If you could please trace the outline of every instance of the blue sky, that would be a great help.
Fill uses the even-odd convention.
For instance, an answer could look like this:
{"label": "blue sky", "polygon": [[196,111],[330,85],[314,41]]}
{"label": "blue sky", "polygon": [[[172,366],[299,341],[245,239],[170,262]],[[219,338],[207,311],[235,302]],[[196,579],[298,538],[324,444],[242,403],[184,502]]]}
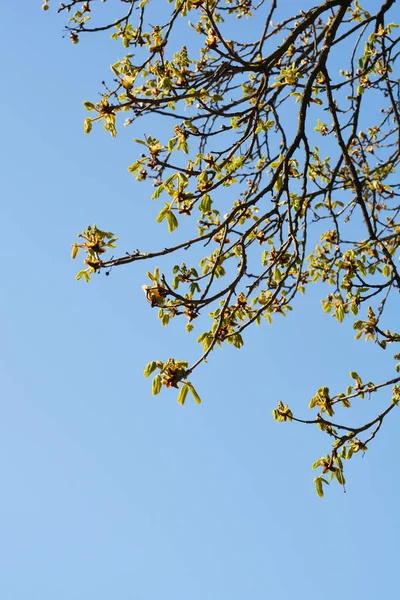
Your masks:
{"label": "blue sky", "polygon": [[[136,158],[137,147],[130,140],[141,133],[127,129],[114,141],[100,130],[84,136],[82,100],[93,98],[110,65],[121,51],[119,45],[88,37],[75,47],[62,37],[62,21],[53,10],[43,14],[39,2],[5,3],[0,10],[3,21],[2,48],[1,142],[2,308],[0,453],[2,482],[0,498],[0,597],[4,600],[153,600],[332,599],[343,593],[370,599],[396,596],[400,529],[396,508],[399,495],[397,446],[399,415],[393,412],[364,458],[356,457],[347,466],[347,493],[333,485],[322,501],[315,495],[311,463],[328,450],[328,440],[319,432],[301,425],[278,425],[272,420],[271,411],[281,397],[299,416],[308,417],[307,402],[321,384],[340,390],[347,386],[350,368],[378,381],[393,375],[390,359],[373,346],[353,342],[353,333],[321,312],[318,292],[305,295],[288,318],[249,332],[243,350],[214,351],[209,362],[194,378],[204,404],[179,407],[174,393],[151,397],[149,382],[141,376],[145,363],[154,358],[195,356],[192,339],[177,326],[162,328],[145,300],[141,287],[145,281],[143,264],[113,271],[112,277],[94,277],[89,285],[74,280],[77,265],[70,260],[70,246],[77,232],[93,222],[118,234],[121,248],[148,248],[156,228],[151,221],[159,208],[146,200],[146,189],[133,181],[125,168]],[[375,414],[388,403],[385,395],[363,401],[360,414]]]}

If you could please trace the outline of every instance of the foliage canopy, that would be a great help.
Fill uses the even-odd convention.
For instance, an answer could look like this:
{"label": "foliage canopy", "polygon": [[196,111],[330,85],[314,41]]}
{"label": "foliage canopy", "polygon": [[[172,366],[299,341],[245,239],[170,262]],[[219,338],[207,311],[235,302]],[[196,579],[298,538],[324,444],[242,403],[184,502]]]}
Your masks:
{"label": "foliage canopy", "polygon": [[[70,14],[66,28],[74,45],[86,33],[107,32],[127,50],[125,57],[112,64],[112,82],[104,86],[100,100],[83,103],[89,114],[83,125],[87,135],[99,123],[115,138],[124,112],[126,127],[151,114],[166,123],[171,135],[159,140],[153,130],[140,140],[137,160],[128,167],[136,181],[153,180],[153,198],[162,204],[156,221],[172,234],[182,225],[184,240],[152,252],[136,251],[109,258],[104,256],[117,240],[112,233],[91,226],[84,230],[72,250],[73,259],[82,249],[85,265],[76,277],[88,281],[93,273],[144,260],[177,255],[173,273],[147,272],[149,280],[143,291],[164,326],[177,316],[185,319],[187,332],[191,332],[198,317],[208,314],[211,320],[198,339],[203,351],[192,366],[183,360],[152,361],[145,369],[145,377],[153,376],[152,391],[157,395],[163,386],[178,388],[178,401],[183,405],[189,391],[197,403],[201,400],[188,378],[204,362],[215,347],[230,344],[241,349],[247,328],[291,311],[295,297],[315,282],[328,288],[321,307],[340,322],[352,318],[357,339],[370,340],[385,350],[400,341],[400,336],[388,321],[387,300],[399,292],[400,203],[396,174],[400,153],[400,80],[395,76],[399,53],[398,27],[390,19],[395,0],[375,2],[372,15],[355,0],[327,0],[297,14],[289,14],[280,0],[176,0],[174,4],[152,0],[122,0],[114,3],[112,20],[104,22],[100,1],[62,3],[58,11]],[[312,420],[299,419],[281,401],[272,413],[276,420],[312,423],[331,437],[332,449],[312,465],[320,470],[314,481],[320,497],[330,477],[344,486],[343,460],[364,451],[400,398],[400,362],[391,380],[377,383],[362,380],[359,374],[351,371],[351,383],[344,392],[331,393],[327,387],[319,388],[308,406],[317,413]],[[352,427],[334,414],[381,388],[391,388],[391,398],[385,410],[368,422]],[[192,32],[184,46],[179,39],[184,19]],[[240,19],[250,19],[252,28],[237,26]]]}

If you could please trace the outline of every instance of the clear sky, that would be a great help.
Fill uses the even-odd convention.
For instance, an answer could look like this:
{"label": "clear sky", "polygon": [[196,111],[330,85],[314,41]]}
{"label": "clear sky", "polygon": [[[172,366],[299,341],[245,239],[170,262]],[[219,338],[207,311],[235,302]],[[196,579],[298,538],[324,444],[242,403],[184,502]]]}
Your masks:
{"label": "clear sky", "polygon": [[[126,129],[113,141],[100,129],[85,137],[83,130],[83,100],[94,98],[108,67],[122,51],[118,44],[90,37],[73,47],[62,35],[63,20],[53,10],[43,14],[40,0],[1,3],[2,24],[1,164],[2,284],[1,304],[0,531],[0,600],[214,600],[273,599],[282,600],[333,600],[343,593],[366,600],[397,597],[399,548],[398,414],[393,412],[363,459],[359,455],[346,465],[347,494],[333,484],[322,501],[315,495],[311,463],[330,449],[325,435],[307,426],[275,423],[270,412],[280,398],[306,419],[308,401],[321,384],[339,391],[347,386],[350,367],[377,382],[392,374],[390,359],[371,345],[353,341],[354,333],[321,312],[318,292],[305,295],[288,318],[250,332],[240,353],[232,348],[215,352],[194,380],[204,400],[200,407],[189,401],[181,409],[173,392],[151,397],[149,382],[142,377],[143,366],[151,359],[194,356],[193,339],[183,332],[182,324],[163,329],[146,302],[141,287],[145,280],[143,264],[114,270],[111,277],[95,276],[89,285],[74,280],[78,266],[69,257],[75,234],[92,222],[118,234],[120,249],[150,248],[155,229],[151,221],[159,210],[146,199],[146,189],[133,181],[126,168],[136,157],[137,147],[130,141],[144,132]],[[377,414],[389,401],[384,395],[363,401],[360,414]]]}

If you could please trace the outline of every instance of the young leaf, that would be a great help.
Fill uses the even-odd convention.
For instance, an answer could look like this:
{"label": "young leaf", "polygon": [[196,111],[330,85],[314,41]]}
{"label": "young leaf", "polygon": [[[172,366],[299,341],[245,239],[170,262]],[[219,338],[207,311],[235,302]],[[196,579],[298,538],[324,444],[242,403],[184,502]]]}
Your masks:
{"label": "young leaf", "polygon": [[156,395],[160,392],[162,385],[162,379],[160,374],[159,374],[155,376],[152,383],[152,395]]}
{"label": "young leaf", "polygon": [[314,480],[316,488],[316,491],[319,497],[323,497],[324,495],[322,481],[320,477],[316,477]]}
{"label": "young leaf", "polygon": [[180,405],[183,406],[185,402],[189,387],[187,383],[184,383],[180,388],[177,400]]}
{"label": "young leaf", "polygon": [[168,210],[166,214],[167,221],[168,225],[168,230],[170,233],[174,231],[178,226],[178,221],[175,215],[172,211]]}
{"label": "young leaf", "polygon": [[201,399],[196,391],[194,387],[190,382],[186,382],[186,384],[185,384],[190,390],[194,399],[197,404],[201,404]]}
{"label": "young leaf", "polygon": [[149,377],[150,374],[153,373],[157,366],[155,361],[150,361],[146,366],[144,370],[144,375],[146,378]]}

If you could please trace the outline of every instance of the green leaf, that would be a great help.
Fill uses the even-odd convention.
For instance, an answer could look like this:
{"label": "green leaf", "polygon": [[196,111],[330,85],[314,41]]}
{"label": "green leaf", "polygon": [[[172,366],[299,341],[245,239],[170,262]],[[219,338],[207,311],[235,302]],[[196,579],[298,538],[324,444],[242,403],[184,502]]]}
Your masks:
{"label": "green leaf", "polygon": [[163,184],[165,188],[177,178],[177,173],[174,173],[174,174],[168,177],[163,183]]}
{"label": "green leaf", "polygon": [[280,270],[277,267],[274,269],[273,276],[274,281],[278,282],[281,281],[282,277]]}
{"label": "green leaf", "polygon": [[85,101],[83,104],[83,105],[87,111],[91,111],[95,109],[95,104],[89,101]]}
{"label": "green leaf", "polygon": [[314,479],[314,480],[316,488],[316,491],[319,497],[323,497],[324,495],[322,481],[320,477],[318,477]]}
{"label": "green leaf", "polygon": [[166,216],[168,224],[168,230],[170,233],[174,231],[178,226],[178,221],[175,215],[172,211],[168,210],[166,214]]}
{"label": "green leaf", "polygon": [[156,395],[160,392],[162,385],[162,379],[160,374],[159,374],[155,376],[152,383],[152,395]]}
{"label": "green leaf", "polygon": [[89,134],[91,132],[92,128],[92,119],[89,117],[85,119],[84,124],[84,130],[85,134]]}
{"label": "green leaf", "polygon": [[201,399],[195,389],[193,385],[189,382],[188,381],[185,385],[189,388],[194,399],[197,404],[201,404]]}
{"label": "green leaf", "polygon": [[181,186],[182,187],[186,187],[188,183],[188,179],[186,175],[182,173],[178,173],[177,175],[179,183]]}
{"label": "green leaf", "polygon": [[358,309],[357,305],[352,303],[350,306],[350,310],[355,317],[358,313]]}
{"label": "green leaf", "polygon": [[344,480],[343,472],[340,470],[339,470],[335,472],[335,475],[337,480],[341,485],[345,485],[345,478]]}
{"label": "green leaf", "polygon": [[212,202],[211,198],[208,194],[204,194],[201,201],[199,205],[199,209],[203,214],[211,211]]}
{"label": "green leaf", "polygon": [[335,312],[336,317],[339,322],[342,322],[344,319],[345,314],[344,309],[342,304],[341,304],[337,306]]}
{"label": "green leaf", "polygon": [[176,136],[168,141],[168,152],[172,152],[177,143],[178,139]]}
{"label": "green leaf", "polygon": [[88,283],[90,279],[90,273],[87,271],[89,270],[82,270],[78,272],[75,278],[77,279],[75,280],[79,280],[82,278],[84,279],[86,283]]}
{"label": "green leaf", "polygon": [[161,193],[164,189],[165,188],[164,184],[162,184],[158,186],[151,197],[151,199],[155,199],[159,198],[159,197]]}
{"label": "green leaf", "polygon": [[156,362],[154,361],[150,361],[146,366],[144,370],[144,375],[146,378],[149,377],[150,374],[154,372],[157,366]]}
{"label": "green leaf", "polygon": [[157,224],[158,223],[161,223],[167,216],[170,211],[169,206],[166,206],[160,211],[156,219]]}
{"label": "green leaf", "polygon": [[180,388],[177,400],[180,405],[183,406],[185,402],[189,387],[185,382]]}
{"label": "green leaf", "polygon": [[131,164],[128,168],[128,171],[132,173],[134,173],[141,167],[141,163],[139,161],[135,161],[135,162]]}

